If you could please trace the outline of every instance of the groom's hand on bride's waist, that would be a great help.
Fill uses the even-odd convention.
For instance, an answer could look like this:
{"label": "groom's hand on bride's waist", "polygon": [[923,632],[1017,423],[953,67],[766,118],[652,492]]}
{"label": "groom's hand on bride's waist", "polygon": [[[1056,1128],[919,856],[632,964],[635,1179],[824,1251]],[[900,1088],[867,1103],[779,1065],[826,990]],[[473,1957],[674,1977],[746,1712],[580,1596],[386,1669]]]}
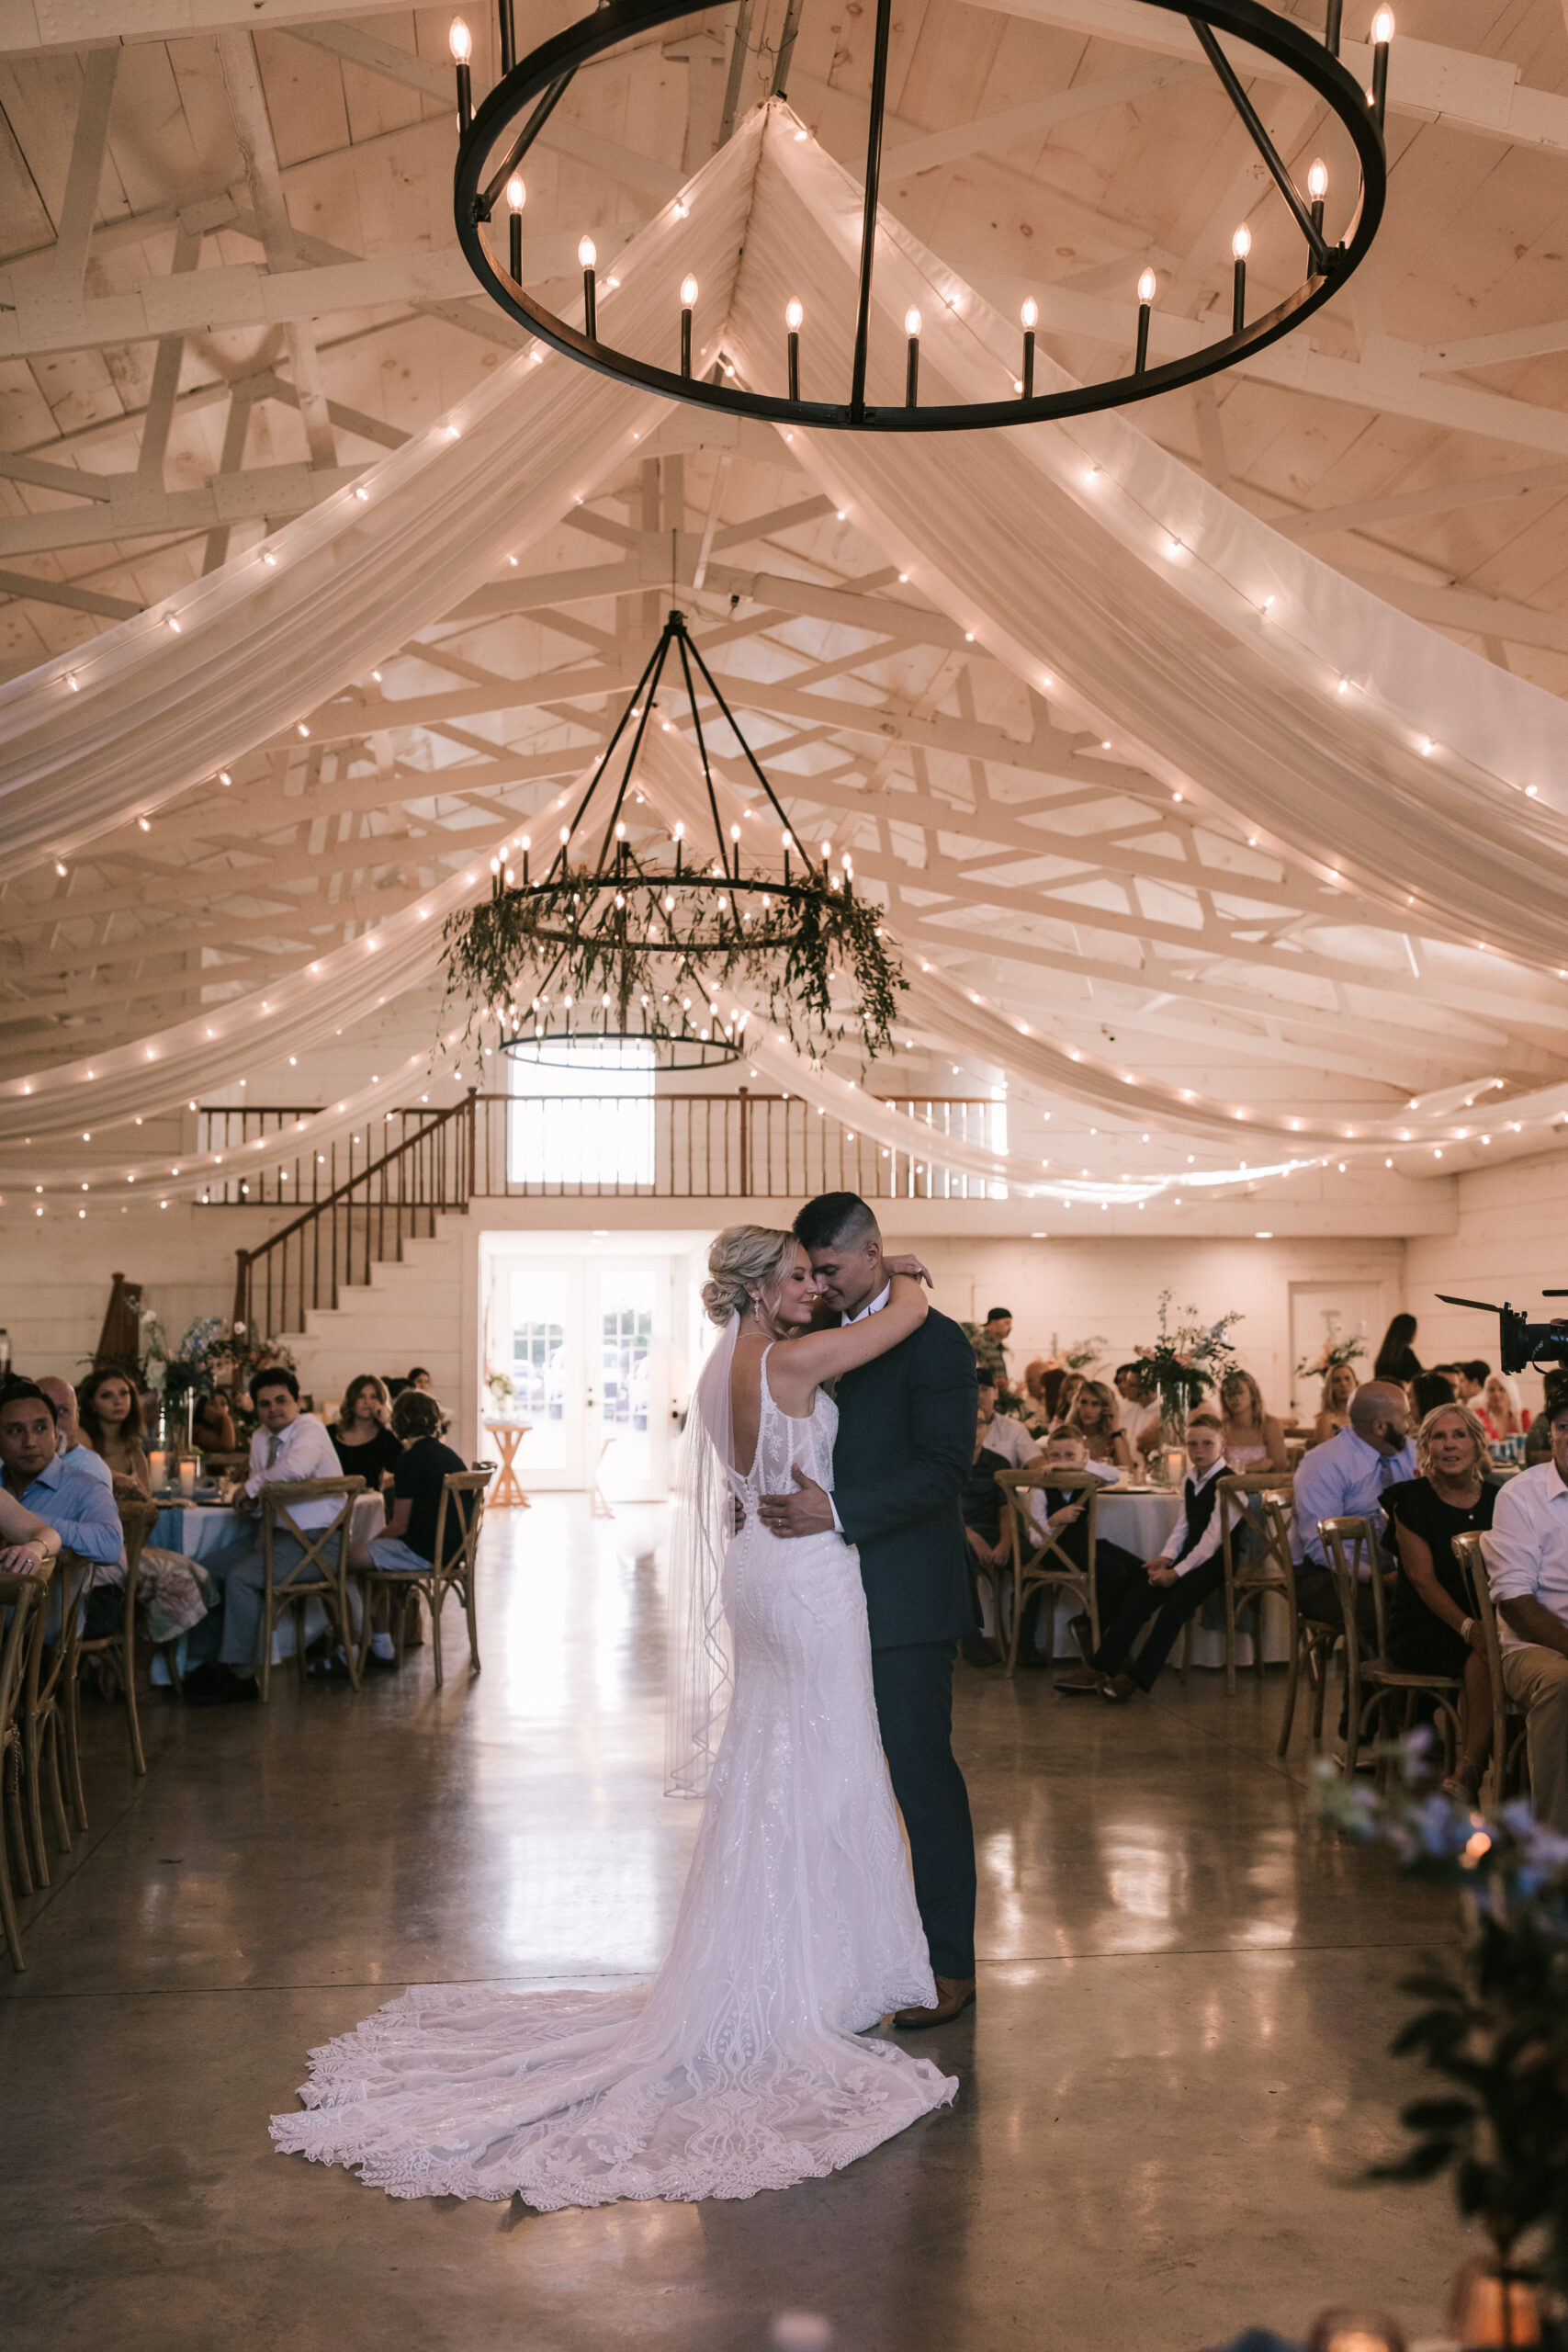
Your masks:
{"label": "groom's hand on bride's waist", "polygon": [[792,1472],[798,1490],[793,1494],[761,1497],[758,1505],[762,1524],[777,1537],[797,1537],[834,1531],[835,1522],[830,1497],[823,1487],[796,1469]]}

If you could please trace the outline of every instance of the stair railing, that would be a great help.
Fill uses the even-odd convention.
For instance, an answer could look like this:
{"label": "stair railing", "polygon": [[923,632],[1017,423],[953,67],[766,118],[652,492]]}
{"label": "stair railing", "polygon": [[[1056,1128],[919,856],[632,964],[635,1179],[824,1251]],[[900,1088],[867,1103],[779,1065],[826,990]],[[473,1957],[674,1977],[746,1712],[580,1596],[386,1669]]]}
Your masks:
{"label": "stair railing", "polygon": [[302,1331],[310,1309],[336,1306],[345,1286],[368,1284],[375,1266],[399,1257],[407,1239],[432,1237],[440,1213],[466,1210],[474,1193],[476,1093],[470,1089],[462,1102],[431,1113],[428,1122],[253,1250],[237,1249],[233,1321],[256,1336]]}

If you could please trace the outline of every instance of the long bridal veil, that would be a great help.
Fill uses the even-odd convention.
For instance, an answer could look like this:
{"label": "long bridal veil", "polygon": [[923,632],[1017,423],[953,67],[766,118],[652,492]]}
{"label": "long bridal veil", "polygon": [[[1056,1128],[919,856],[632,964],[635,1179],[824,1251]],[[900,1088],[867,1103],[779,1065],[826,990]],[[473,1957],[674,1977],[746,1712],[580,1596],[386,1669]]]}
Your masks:
{"label": "long bridal veil", "polygon": [[733,1685],[733,1651],[720,1589],[739,1484],[734,1467],[731,1376],[740,1318],[732,1314],[705,1364],[694,1391],[682,1445],[669,1550],[666,1688],[666,1794],[701,1798],[705,1794],[722,1732]]}

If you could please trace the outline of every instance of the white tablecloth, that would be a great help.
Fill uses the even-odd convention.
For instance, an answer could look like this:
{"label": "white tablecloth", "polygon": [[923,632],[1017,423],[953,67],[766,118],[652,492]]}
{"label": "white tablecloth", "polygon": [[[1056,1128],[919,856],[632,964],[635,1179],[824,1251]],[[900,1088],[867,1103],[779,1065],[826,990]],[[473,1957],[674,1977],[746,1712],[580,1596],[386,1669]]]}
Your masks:
{"label": "white tablecloth", "polygon": [[[260,1547],[260,1517],[241,1514],[229,1506],[177,1503],[162,1507],[149,1540],[154,1545],[197,1560],[220,1588],[231,1570]],[[351,1523],[351,1544],[367,1542],[385,1526],[385,1505],[378,1490],[355,1498]],[[220,1619],[216,1611],[192,1634],[182,1637],[176,1657],[180,1671],[202,1657],[216,1657]],[[273,1664],[277,1664],[294,1653],[295,1622],[291,1611],[274,1630]],[[310,1601],[304,1613],[308,1644],[326,1629],[326,1612],[320,1601]],[[160,1653],[154,1653],[152,1672],[154,1682],[166,1683],[169,1670]]]}
{"label": "white tablecloth", "polygon": [[[1116,1544],[1142,1561],[1160,1552],[1181,1509],[1181,1496],[1174,1490],[1107,1486],[1100,1491],[1097,1519],[1097,1540]],[[1204,1605],[1193,1631],[1191,1663],[1201,1668],[1223,1668],[1224,1663],[1224,1596],[1216,1594]],[[1286,1662],[1290,1654],[1290,1628],[1284,1602],[1271,1594],[1263,1602],[1263,1635],[1265,1662]],[[1077,1604],[1068,1597],[1057,1601],[1053,1646],[1055,1654],[1071,1661],[1077,1655],[1068,1626]],[[1251,1611],[1237,1632],[1236,1666],[1252,1665]],[[987,1588],[981,1586],[987,1633],[992,1632]],[[1037,1629],[1037,1645],[1043,1647],[1043,1624]]]}

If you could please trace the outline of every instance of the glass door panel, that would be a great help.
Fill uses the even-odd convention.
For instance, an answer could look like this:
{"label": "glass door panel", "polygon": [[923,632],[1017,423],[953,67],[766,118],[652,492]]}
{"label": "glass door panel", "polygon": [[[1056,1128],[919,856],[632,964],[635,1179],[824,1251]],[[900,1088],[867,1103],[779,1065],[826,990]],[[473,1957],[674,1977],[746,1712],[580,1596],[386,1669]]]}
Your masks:
{"label": "glass door panel", "polygon": [[647,1261],[598,1269],[598,1311],[593,1331],[598,1353],[597,1376],[589,1383],[590,1442],[601,1485],[612,1498],[650,1499],[667,1491],[670,1402],[668,1396],[668,1307],[670,1275],[666,1263]]}
{"label": "glass door panel", "polygon": [[575,1344],[580,1284],[575,1270],[513,1269],[510,1280],[510,1320],[515,1398],[508,1417],[530,1425],[517,1454],[518,1469],[530,1474],[546,1473],[551,1485],[581,1484],[582,1437],[581,1349]]}

